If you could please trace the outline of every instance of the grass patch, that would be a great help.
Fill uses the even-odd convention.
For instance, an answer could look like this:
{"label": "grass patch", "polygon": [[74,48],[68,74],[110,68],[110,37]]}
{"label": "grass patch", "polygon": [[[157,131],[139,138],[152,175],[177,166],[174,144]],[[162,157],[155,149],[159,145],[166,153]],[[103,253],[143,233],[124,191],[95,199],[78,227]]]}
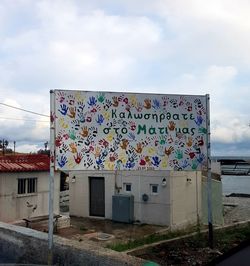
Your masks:
{"label": "grass patch", "polygon": [[[184,230],[179,230],[167,232],[166,234],[153,234],[146,237],[140,238],[134,240],[130,240],[125,243],[108,244],[107,248],[120,252],[132,249],[148,244],[150,244],[164,240],[167,240],[186,235],[192,233],[197,232],[197,234],[191,237],[186,240],[190,247],[195,247],[204,248],[208,246],[208,232],[202,233],[195,227]],[[246,224],[248,225],[230,228],[226,229],[216,230],[214,232],[214,247],[219,249],[224,252],[228,251],[232,246],[236,244],[244,241],[250,238],[250,224]]]}
{"label": "grass patch", "polygon": [[222,230],[215,231],[214,237],[215,241],[215,247],[220,247],[220,249],[224,252],[228,251],[231,247],[232,249],[232,245],[238,244],[246,240],[250,239],[250,223],[246,224],[248,225],[243,226],[235,227]]}
{"label": "grass patch", "polygon": [[83,231],[87,231],[87,230],[82,224],[79,228],[79,230]]}
{"label": "grass patch", "polygon": [[195,232],[196,229],[192,227],[192,228],[184,230],[182,230],[170,231],[165,234],[160,234],[156,233],[145,237],[127,241],[126,243],[122,243],[108,244],[106,247],[116,251],[120,252],[132,249],[148,244],[150,244],[164,240],[166,240],[181,236],[187,234]]}

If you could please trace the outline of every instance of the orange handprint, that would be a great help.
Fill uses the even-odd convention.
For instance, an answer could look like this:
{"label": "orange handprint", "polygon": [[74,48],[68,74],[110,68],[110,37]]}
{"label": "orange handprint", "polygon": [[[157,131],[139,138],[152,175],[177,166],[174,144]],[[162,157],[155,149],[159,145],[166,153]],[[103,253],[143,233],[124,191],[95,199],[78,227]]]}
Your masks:
{"label": "orange handprint", "polygon": [[137,153],[142,153],[143,147],[142,143],[138,142],[140,143],[137,143],[137,148],[136,146],[135,150]]}
{"label": "orange handprint", "polygon": [[101,151],[100,147],[96,147],[94,153],[95,158],[99,157],[101,155]]}
{"label": "orange handprint", "polygon": [[116,107],[119,105],[119,102],[117,97],[115,96],[111,98],[113,99],[113,106]]}
{"label": "orange handprint", "polygon": [[174,150],[173,146],[171,146],[167,149],[166,147],[165,149],[165,153],[168,157]]}
{"label": "orange handprint", "polygon": [[126,150],[129,143],[130,142],[126,139],[122,139],[122,141],[121,145],[120,145],[122,149]]}
{"label": "orange handprint", "polygon": [[191,147],[193,143],[193,140],[191,136],[189,136],[186,143],[188,147]]}
{"label": "orange handprint", "polygon": [[170,121],[168,127],[168,128],[170,131],[174,131],[175,127],[176,124],[172,121]]}
{"label": "orange handprint", "polygon": [[77,147],[75,143],[70,143],[69,146],[71,150],[70,149],[71,153],[77,153]]}
{"label": "orange handprint", "polygon": [[69,112],[68,116],[73,119],[75,118],[76,112],[76,107],[71,107],[69,108]]}
{"label": "orange handprint", "polygon": [[87,126],[84,126],[82,129],[82,130],[79,134],[84,137],[87,137],[89,134],[89,128],[88,130]]}
{"label": "orange handprint", "polygon": [[150,109],[151,107],[151,100],[149,99],[145,99],[144,102],[144,106],[146,109]]}

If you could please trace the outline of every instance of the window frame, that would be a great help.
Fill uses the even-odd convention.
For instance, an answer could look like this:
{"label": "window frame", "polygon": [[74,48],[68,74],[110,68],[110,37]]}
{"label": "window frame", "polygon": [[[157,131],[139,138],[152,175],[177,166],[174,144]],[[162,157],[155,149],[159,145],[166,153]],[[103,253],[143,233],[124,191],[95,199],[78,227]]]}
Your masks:
{"label": "window frame", "polygon": [[[132,183],[125,182],[127,183],[123,183],[123,191],[126,193],[132,193]],[[130,186],[130,190],[127,190],[127,186]]]}
{"label": "window frame", "polygon": [[[158,195],[159,193],[159,184],[150,184],[150,194],[153,195]],[[154,192],[153,189],[154,188],[156,187],[157,188],[157,192]]]}
{"label": "window frame", "polygon": [[35,195],[37,194],[37,188],[38,178],[36,177],[25,177],[23,178],[17,178],[17,197],[19,197]]}

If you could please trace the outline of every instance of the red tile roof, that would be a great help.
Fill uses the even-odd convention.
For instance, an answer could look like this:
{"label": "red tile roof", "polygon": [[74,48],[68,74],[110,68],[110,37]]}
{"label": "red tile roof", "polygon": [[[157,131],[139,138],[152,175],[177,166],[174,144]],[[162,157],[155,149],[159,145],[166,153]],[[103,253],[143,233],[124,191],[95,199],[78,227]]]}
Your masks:
{"label": "red tile roof", "polygon": [[20,172],[45,171],[49,171],[50,167],[50,164],[49,155],[35,154],[33,155],[14,155],[0,156],[0,172]]}

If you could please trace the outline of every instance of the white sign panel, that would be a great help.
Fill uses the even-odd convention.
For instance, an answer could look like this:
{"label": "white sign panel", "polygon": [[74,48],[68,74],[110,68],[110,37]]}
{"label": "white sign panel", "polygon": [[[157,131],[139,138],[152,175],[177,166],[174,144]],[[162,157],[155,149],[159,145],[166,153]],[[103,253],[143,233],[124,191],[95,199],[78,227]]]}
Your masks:
{"label": "white sign panel", "polygon": [[53,90],[54,108],[51,115],[55,129],[55,169],[68,170],[140,170],[144,169],[161,170],[197,170],[206,169],[207,163],[207,115],[206,96],[184,95],[169,95],[109,92],[71,91],[66,90]]}

